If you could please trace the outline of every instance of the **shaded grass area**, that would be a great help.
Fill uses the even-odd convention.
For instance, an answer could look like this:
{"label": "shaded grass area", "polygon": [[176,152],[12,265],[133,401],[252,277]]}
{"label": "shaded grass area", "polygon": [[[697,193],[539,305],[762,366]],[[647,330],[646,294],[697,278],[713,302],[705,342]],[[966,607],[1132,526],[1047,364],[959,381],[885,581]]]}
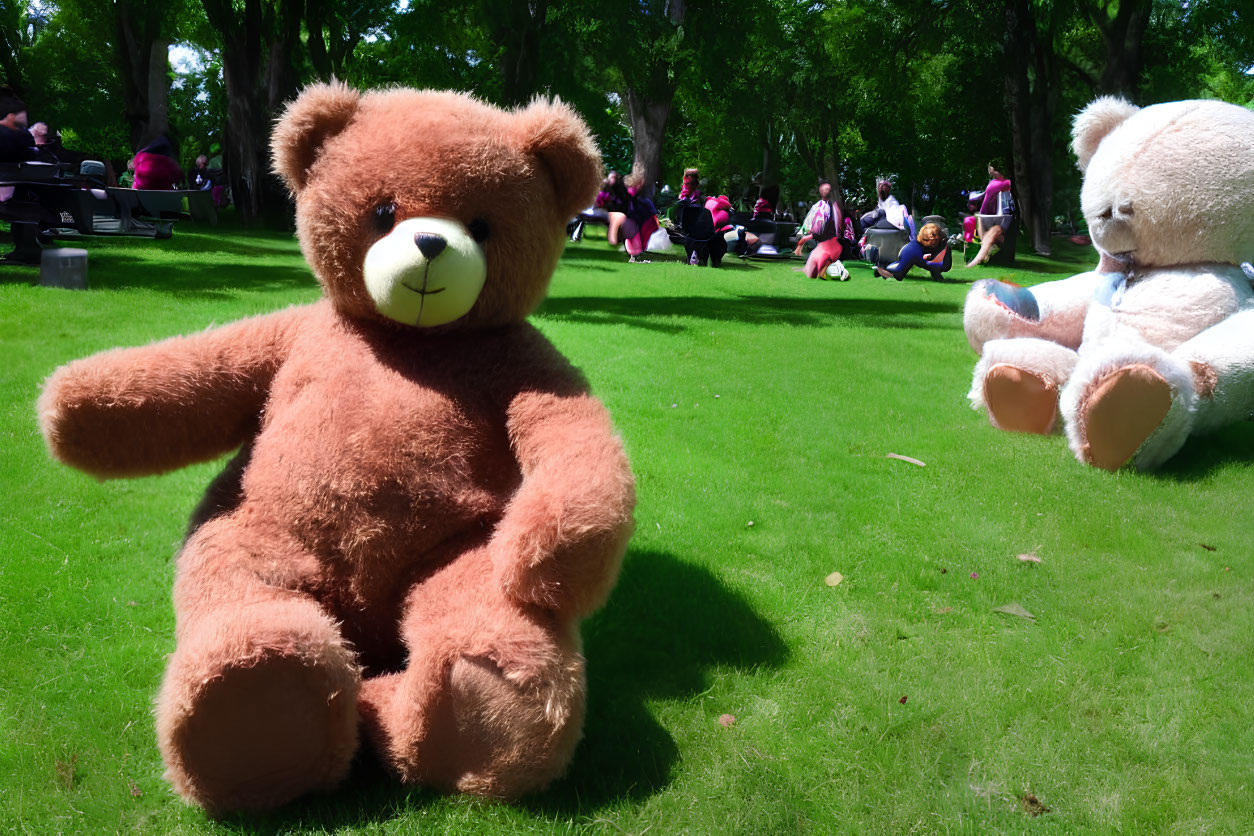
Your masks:
{"label": "shaded grass area", "polygon": [[[1250,729],[1254,526],[1246,512],[1254,481],[1254,426],[1240,425],[1192,442],[1161,474],[1105,473],[1075,463],[1061,439],[1000,434],[965,404],[974,358],[961,332],[961,305],[969,281],[988,276],[1029,284],[1090,269],[1092,254],[1061,241],[1053,259],[1023,256],[1019,268],[955,268],[952,283],[883,281],[858,264],[849,283],[806,281],[797,262],[734,262],[721,271],[691,268],[670,257],[635,266],[594,238],[569,247],[535,323],[584,370],[615,416],[639,480],[638,530],[611,602],[584,625],[590,689],[585,738],[566,778],[517,806],[399,788],[364,754],[344,787],[269,816],[210,821],[171,797],[162,780],[149,707],[173,640],[170,561],[198,495],[219,465],[199,466],[152,479],[101,483],[48,462],[33,418],[38,382],[60,363],[110,346],[136,344],[317,298],[317,289],[290,237],[184,227],[168,242],[89,241],[91,292],[36,288],[32,273],[0,267],[0,316],[7,368],[0,380],[0,428],[7,448],[0,527],[0,763],[0,821],[20,832],[272,833],[283,832],[511,833],[1244,832],[1253,818],[1254,733]],[[1034,619],[994,611],[1015,603]]]}

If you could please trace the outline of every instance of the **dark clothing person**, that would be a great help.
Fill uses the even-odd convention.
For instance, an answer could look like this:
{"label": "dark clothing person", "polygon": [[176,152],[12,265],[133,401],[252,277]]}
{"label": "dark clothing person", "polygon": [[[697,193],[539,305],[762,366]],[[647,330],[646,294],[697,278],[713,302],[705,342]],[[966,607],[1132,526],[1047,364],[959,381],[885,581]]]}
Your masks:
{"label": "dark clothing person", "polygon": [[928,248],[916,240],[912,240],[903,246],[895,263],[889,265],[885,270],[900,282],[914,265],[926,269],[934,280],[939,280],[952,266],[952,253],[947,241],[943,240]]}
{"label": "dark clothing person", "polygon": [[23,162],[36,159],[36,147],[33,137],[28,130],[0,125],[0,162]]}

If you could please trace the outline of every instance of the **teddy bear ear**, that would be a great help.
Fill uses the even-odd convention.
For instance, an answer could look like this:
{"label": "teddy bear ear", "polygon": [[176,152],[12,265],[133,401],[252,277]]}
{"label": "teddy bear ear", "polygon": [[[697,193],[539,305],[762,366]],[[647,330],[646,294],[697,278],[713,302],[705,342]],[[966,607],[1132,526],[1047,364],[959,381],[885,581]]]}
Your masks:
{"label": "teddy bear ear", "polygon": [[1103,96],[1092,102],[1075,117],[1072,134],[1072,148],[1077,157],[1079,170],[1084,171],[1102,140],[1120,124],[1141,109],[1121,97]]}
{"label": "teddy bear ear", "polygon": [[602,165],[599,152],[584,121],[570,106],[559,100],[537,99],[514,115],[515,135],[523,150],[538,157],[552,180],[557,197],[559,214],[564,218],[570,217],[591,204],[601,181]]}
{"label": "teddy bear ear", "polygon": [[358,92],[339,82],[312,84],[289,104],[275,126],[271,141],[275,171],[285,182],[292,194],[298,194],[305,186],[309,171],[327,141],[344,130],[358,110],[361,97]]}

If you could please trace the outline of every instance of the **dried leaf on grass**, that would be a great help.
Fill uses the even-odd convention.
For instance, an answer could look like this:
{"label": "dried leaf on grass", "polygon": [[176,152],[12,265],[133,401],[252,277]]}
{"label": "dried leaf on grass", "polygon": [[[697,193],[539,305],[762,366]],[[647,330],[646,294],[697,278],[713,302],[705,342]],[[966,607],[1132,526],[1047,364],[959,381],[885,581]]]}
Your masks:
{"label": "dried leaf on grass", "polygon": [[719,724],[724,728],[730,728],[736,721],[736,719],[733,715],[724,713],[718,719]]}
{"label": "dried leaf on grass", "polygon": [[1034,553],[1026,553],[1017,555],[1017,559],[1022,562],[1034,563],[1038,564],[1042,562],[1040,558]]}
{"label": "dried leaf on grass", "polygon": [[143,792],[133,780],[128,778],[127,781],[130,795],[135,798],[142,797]]}
{"label": "dried leaf on grass", "polygon": [[838,570],[828,575],[825,579],[826,585],[834,587],[840,584],[843,580],[843,576]]}
{"label": "dried leaf on grass", "polygon": [[903,461],[922,467],[926,466],[924,462],[918,459],[911,457],[894,453],[890,453],[885,457]]}
{"label": "dried leaf on grass", "polygon": [[1028,792],[1024,792],[1019,798],[1021,809],[1026,813],[1034,817],[1051,812],[1051,809],[1042,803],[1036,796]]}
{"label": "dried leaf on grass", "polygon": [[1006,605],[995,607],[993,611],[999,613],[1027,619],[1032,621],[1036,621],[1036,617],[1019,604],[1015,602]]}
{"label": "dried leaf on grass", "polygon": [[1217,551],[1217,547],[1203,543],[1198,544],[1204,549],[1211,552]]}
{"label": "dried leaf on grass", "polygon": [[73,789],[75,781],[75,768],[78,758],[75,753],[67,760],[55,760],[55,767],[58,783],[66,790]]}

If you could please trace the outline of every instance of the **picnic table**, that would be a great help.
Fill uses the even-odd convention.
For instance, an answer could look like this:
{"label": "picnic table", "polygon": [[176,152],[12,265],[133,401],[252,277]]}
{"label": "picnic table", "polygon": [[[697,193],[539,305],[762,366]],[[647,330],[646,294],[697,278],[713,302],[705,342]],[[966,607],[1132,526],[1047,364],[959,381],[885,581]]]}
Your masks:
{"label": "picnic table", "polygon": [[[41,238],[110,235],[156,238],[170,238],[175,221],[189,217],[216,224],[216,211],[210,192],[195,190],[138,190],[110,187],[68,170],[68,165],[52,163],[23,162],[0,165],[0,190],[14,189],[13,197],[0,204],[0,220],[9,221],[16,248],[3,259],[10,263],[39,265],[42,248]],[[189,211],[183,212],[184,199]]]}

